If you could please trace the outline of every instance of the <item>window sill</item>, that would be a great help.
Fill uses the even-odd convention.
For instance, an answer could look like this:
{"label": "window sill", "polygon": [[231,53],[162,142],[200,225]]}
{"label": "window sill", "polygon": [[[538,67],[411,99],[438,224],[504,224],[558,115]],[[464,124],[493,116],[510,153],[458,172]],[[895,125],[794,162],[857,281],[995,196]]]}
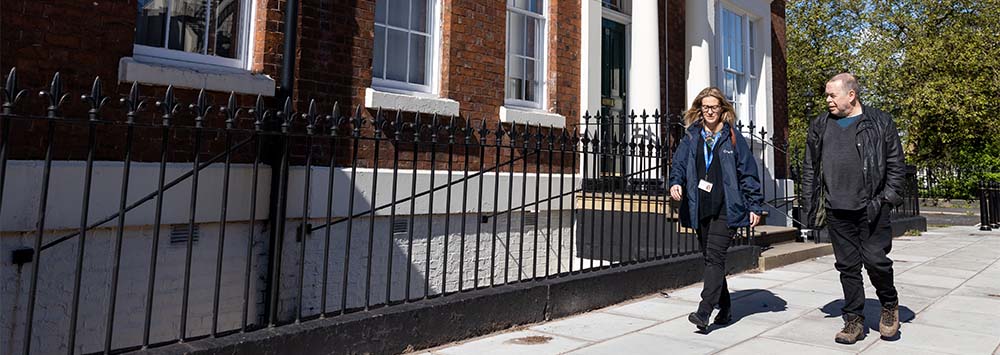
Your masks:
{"label": "window sill", "polygon": [[521,108],[509,108],[501,105],[499,114],[500,122],[546,126],[558,128],[564,128],[566,120],[564,116],[547,112]]}
{"label": "window sill", "polygon": [[454,100],[436,97],[418,96],[414,94],[404,94],[381,91],[371,88],[366,88],[365,95],[365,107],[374,109],[378,108],[403,111],[406,112],[416,112],[426,114],[436,114],[446,116],[459,116],[459,110],[460,106],[458,102]]}
{"label": "window sill", "polygon": [[246,70],[222,68],[215,68],[208,66],[185,66],[139,61],[131,57],[125,57],[120,60],[118,78],[120,82],[137,82],[142,84],[161,85],[172,85],[176,87],[228,92],[234,92],[242,94],[259,94],[265,96],[273,96],[275,92],[275,81],[267,75],[252,73]]}

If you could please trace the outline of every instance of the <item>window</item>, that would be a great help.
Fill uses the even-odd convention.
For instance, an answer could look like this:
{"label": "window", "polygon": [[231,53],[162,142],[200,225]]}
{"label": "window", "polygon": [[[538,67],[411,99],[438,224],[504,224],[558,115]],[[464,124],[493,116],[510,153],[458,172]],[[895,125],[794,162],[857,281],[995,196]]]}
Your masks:
{"label": "window", "polygon": [[507,0],[507,45],[505,97],[508,104],[538,108],[542,108],[542,97],[544,92],[545,38],[546,26],[544,6],[543,0]]}
{"label": "window", "polygon": [[602,0],[602,6],[606,8],[610,9],[626,14],[630,14],[631,4],[631,0]]}
{"label": "window", "polygon": [[251,10],[251,0],[138,0],[134,55],[138,57],[163,59],[174,61],[239,68],[244,69],[247,65]]}
{"label": "window", "polygon": [[724,7],[721,11],[721,86],[726,96],[733,104],[738,117],[754,120],[756,88],[758,79],[754,64],[755,52],[754,23],[746,15],[738,13]]}
{"label": "window", "polygon": [[375,86],[421,92],[432,92],[432,79],[434,34],[433,0],[377,0],[375,14],[375,36],[373,66],[372,70],[373,82]]}

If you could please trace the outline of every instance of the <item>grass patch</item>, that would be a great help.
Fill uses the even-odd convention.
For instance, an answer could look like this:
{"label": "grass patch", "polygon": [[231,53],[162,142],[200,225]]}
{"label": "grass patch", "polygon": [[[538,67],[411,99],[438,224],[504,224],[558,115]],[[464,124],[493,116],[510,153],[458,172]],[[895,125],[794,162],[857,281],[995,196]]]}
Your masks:
{"label": "grass patch", "polygon": [[907,231],[903,234],[906,236],[911,236],[911,237],[915,236],[919,236],[923,233],[920,230],[912,229]]}

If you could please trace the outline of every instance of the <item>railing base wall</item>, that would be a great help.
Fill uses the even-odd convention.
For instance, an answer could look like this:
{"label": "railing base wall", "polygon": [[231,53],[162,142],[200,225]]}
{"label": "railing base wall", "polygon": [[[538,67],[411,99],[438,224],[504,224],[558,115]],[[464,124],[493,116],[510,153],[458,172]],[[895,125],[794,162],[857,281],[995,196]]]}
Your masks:
{"label": "railing base wall", "polygon": [[[700,282],[704,263],[700,254],[627,266],[553,279],[469,292],[421,302],[390,307],[248,333],[171,345],[137,353],[142,354],[179,354],[202,355],[229,354],[265,355],[290,354],[391,354],[428,348],[513,327],[584,312],[654,293],[664,289],[676,288]],[[732,274],[756,268],[761,249],[754,246],[740,246],[730,249],[727,262],[728,271]]]}
{"label": "railing base wall", "polygon": [[910,230],[927,231],[927,221],[925,216],[917,216],[905,217],[893,219],[890,224],[892,231],[892,236],[895,238],[903,235]]}

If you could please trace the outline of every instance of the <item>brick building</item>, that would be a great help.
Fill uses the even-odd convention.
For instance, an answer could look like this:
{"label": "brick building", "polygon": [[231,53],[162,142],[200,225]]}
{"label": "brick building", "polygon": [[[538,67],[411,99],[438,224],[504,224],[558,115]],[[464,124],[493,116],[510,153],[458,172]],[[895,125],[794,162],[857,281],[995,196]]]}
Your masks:
{"label": "brick building", "polygon": [[[36,96],[58,71],[64,88],[75,95],[89,91],[95,75],[102,78],[104,93],[117,102],[136,82],[149,105],[136,117],[145,124],[160,124],[162,111],[153,105],[173,85],[179,103],[194,103],[199,89],[205,89],[212,104],[223,105],[232,91],[239,106],[251,107],[258,95],[272,108],[288,96],[297,112],[306,113],[312,99],[327,113],[335,102],[346,115],[356,108],[369,119],[380,109],[404,113],[405,119],[454,116],[487,123],[572,130],[585,128],[584,114],[681,113],[695,94],[706,86],[720,86],[736,104],[741,122],[766,129],[778,143],[786,136],[784,0],[299,0],[292,44],[285,40],[286,0],[154,0],[98,1],[3,0],[0,4],[0,69],[5,77],[15,67],[20,88],[32,91],[11,109],[23,118],[45,116],[48,98]],[[12,118],[10,139],[4,138],[6,172],[0,220],[0,245],[4,258],[41,240],[52,247],[34,254],[40,268],[31,342],[33,353],[65,351],[71,294],[83,294],[73,346],[79,352],[99,351],[107,346],[104,339],[112,256],[117,245],[126,249],[115,311],[111,348],[119,349],[209,333],[217,316],[222,328],[239,328],[240,322],[265,323],[269,312],[286,315],[332,308],[364,307],[369,296],[359,285],[367,267],[369,282],[389,290],[374,303],[402,299],[404,294],[459,292],[491,271],[523,273],[527,265],[482,267],[482,275],[467,270],[447,281],[474,251],[447,239],[449,228],[481,223],[458,203],[469,200],[433,193],[407,208],[405,214],[424,216],[401,227],[410,232],[409,244],[382,210],[370,216],[378,222],[312,230],[312,236],[347,235],[355,244],[333,243],[333,253],[346,259],[341,270],[333,265],[331,287],[344,295],[320,294],[328,262],[319,238],[300,239],[306,226],[394,202],[376,181],[413,181],[414,187],[448,179],[466,159],[475,167],[516,158],[513,149],[471,158],[467,152],[447,166],[425,150],[389,147],[333,148],[292,143],[290,166],[284,174],[269,162],[256,166],[252,149],[233,152],[233,167],[217,162],[196,170],[190,163],[228,149],[225,136],[218,131],[198,138],[202,149],[193,151],[193,132],[175,133],[168,144],[156,127],[136,128],[133,145],[122,130],[100,131],[90,146],[86,124],[61,125],[54,144],[43,138],[52,124]],[[122,218],[123,229],[103,223],[88,234],[82,291],[69,289],[76,266],[76,243],[56,240],[79,227],[81,204],[87,189],[94,191],[87,224],[120,211],[118,203],[157,190],[157,175],[180,179],[161,211],[148,202]],[[0,353],[22,353],[32,261],[10,264],[1,265]],[[577,186],[577,174],[625,174],[626,165],[583,168],[580,160],[547,159],[543,168],[512,166],[509,178],[496,173],[465,182],[491,192],[494,185],[526,190],[561,182]],[[535,246],[505,244],[482,257],[535,251],[553,242],[553,232],[543,235],[534,229]],[[784,154],[763,146],[768,177],[785,179]],[[485,194],[473,197],[481,209],[528,203],[526,199]],[[88,104],[71,96],[58,110],[59,114],[83,122]],[[121,197],[123,149],[133,152],[129,190]],[[112,102],[104,109],[102,120],[124,121],[127,108]],[[89,146],[96,161],[92,186],[81,190]],[[282,294],[269,306],[274,289],[291,287],[304,278],[310,292]],[[190,282],[181,276],[191,270],[216,270],[215,247],[225,258],[221,275],[195,272]],[[545,210],[538,205],[534,210],[495,218],[520,224]],[[181,295],[191,319],[165,311],[143,315],[148,302],[154,310],[179,308]],[[371,261],[400,258],[397,269],[388,266],[372,277]],[[221,309],[212,311],[211,283],[221,284]],[[205,126],[223,128],[225,116],[215,113],[203,117]],[[334,160],[329,167],[304,167],[305,157],[315,151],[315,161]],[[440,285],[400,283],[413,272],[418,280],[445,279]],[[327,198],[326,181],[335,195],[358,197],[354,205]],[[196,115],[182,110],[173,124],[192,125]],[[52,148],[52,172],[42,180],[46,148]],[[366,243],[385,253],[351,259],[344,251],[363,256]],[[199,189],[183,178],[190,171],[201,171]],[[567,255],[556,264],[583,265],[579,255]],[[282,194],[289,204],[279,211],[270,201]],[[153,281],[146,276],[150,265],[162,264]],[[562,208],[551,213],[572,220],[574,212]],[[298,262],[299,239],[311,244]],[[546,229],[573,232],[549,219]],[[162,234],[161,251],[151,247],[154,234]],[[385,233],[393,239],[372,242],[368,235]],[[282,53],[289,44],[296,49],[290,62]],[[397,160],[408,172],[387,172]],[[400,197],[420,192],[401,185]],[[575,205],[578,201],[564,196],[553,200]],[[205,289],[191,292],[188,308],[188,283]],[[158,295],[149,302],[147,281]],[[414,241],[413,230],[428,231]],[[294,121],[295,129],[304,129],[305,121]],[[315,203],[301,205],[306,195]],[[154,318],[152,329],[141,329]],[[39,228],[39,214],[47,217]]]}

